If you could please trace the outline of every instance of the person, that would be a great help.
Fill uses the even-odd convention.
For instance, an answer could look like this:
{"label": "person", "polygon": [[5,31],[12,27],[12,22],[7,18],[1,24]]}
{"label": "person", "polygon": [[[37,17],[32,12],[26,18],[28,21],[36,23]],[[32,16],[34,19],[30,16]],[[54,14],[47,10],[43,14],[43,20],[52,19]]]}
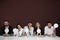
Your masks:
{"label": "person", "polygon": [[20,24],[19,25],[18,23],[16,28],[14,28],[15,32],[17,31],[18,32],[13,35],[15,36],[22,36],[23,34],[23,29]]}
{"label": "person", "polygon": [[27,26],[24,27],[24,35],[28,36],[28,35],[32,36],[33,34],[34,27],[32,27],[32,23],[30,21]]}
{"label": "person", "polygon": [[13,33],[12,29],[13,29],[11,25],[10,27],[10,24],[8,20],[6,20],[5,19],[4,24],[1,29],[1,35],[5,36],[9,36],[10,35]]}
{"label": "person", "polygon": [[45,36],[53,36],[54,34],[54,29],[51,23],[52,22],[48,22],[47,26],[45,26],[44,32]]}
{"label": "person", "polygon": [[36,35],[37,36],[42,34],[42,28],[39,22],[36,22],[35,26],[36,25],[34,28],[34,35]]}

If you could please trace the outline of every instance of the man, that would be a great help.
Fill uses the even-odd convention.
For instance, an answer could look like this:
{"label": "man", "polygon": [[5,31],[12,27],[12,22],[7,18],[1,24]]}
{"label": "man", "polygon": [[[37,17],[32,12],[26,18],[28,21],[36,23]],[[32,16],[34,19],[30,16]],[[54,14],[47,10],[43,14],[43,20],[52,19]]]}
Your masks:
{"label": "man", "polygon": [[46,25],[44,31],[46,36],[53,36],[54,32],[54,29],[51,23],[52,22],[48,22],[47,27]]}
{"label": "man", "polygon": [[29,22],[27,27],[26,25],[24,28],[25,35],[29,36],[27,35],[33,35],[33,33],[34,27],[33,29],[32,24],[33,23]]}
{"label": "man", "polygon": [[7,36],[13,33],[12,28],[9,23],[7,19],[6,21],[5,19],[4,24],[1,29],[1,35],[6,36]]}

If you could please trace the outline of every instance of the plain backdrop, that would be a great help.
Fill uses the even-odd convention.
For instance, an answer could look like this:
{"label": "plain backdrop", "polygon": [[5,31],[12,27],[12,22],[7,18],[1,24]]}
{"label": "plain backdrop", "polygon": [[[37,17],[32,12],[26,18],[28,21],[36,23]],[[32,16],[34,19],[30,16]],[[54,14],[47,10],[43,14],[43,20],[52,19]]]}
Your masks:
{"label": "plain backdrop", "polygon": [[[1,26],[2,25],[4,20],[9,20],[10,23],[14,28],[18,22],[19,23],[22,24],[22,27],[26,25],[27,25],[27,24],[30,20],[33,24],[34,27],[36,21],[39,21],[40,22],[42,27],[44,27],[46,25],[46,21],[52,21],[52,24],[56,23],[56,22],[60,25],[60,0],[0,0],[0,28]],[[60,35],[60,27],[57,29],[57,35]]]}

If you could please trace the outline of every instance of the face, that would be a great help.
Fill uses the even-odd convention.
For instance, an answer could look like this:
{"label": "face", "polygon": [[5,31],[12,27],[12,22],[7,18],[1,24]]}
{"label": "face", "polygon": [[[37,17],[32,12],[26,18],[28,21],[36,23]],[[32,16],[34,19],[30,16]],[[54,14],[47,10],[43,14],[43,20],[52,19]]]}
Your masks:
{"label": "face", "polygon": [[31,27],[32,25],[32,23],[28,23],[28,26]]}
{"label": "face", "polygon": [[8,20],[7,22],[6,20],[4,23],[5,26],[8,26],[9,24]]}
{"label": "face", "polygon": [[40,23],[38,21],[36,24],[36,27],[40,27]]}
{"label": "face", "polygon": [[48,23],[48,27],[51,28],[52,24],[50,23]]}
{"label": "face", "polygon": [[21,25],[17,25],[17,28],[20,29],[21,27]]}

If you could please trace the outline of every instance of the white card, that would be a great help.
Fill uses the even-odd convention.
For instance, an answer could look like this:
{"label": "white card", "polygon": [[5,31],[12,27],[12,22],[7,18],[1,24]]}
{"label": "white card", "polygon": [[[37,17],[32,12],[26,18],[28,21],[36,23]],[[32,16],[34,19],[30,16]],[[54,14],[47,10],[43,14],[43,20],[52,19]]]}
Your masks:
{"label": "white card", "polygon": [[6,35],[7,33],[8,35],[9,30],[7,27],[5,30]]}
{"label": "white card", "polygon": [[37,33],[41,33],[41,30],[39,29],[37,29]]}
{"label": "white card", "polygon": [[18,33],[18,29],[16,28],[14,28],[13,31],[14,35]]}
{"label": "white card", "polygon": [[54,28],[58,28],[59,25],[56,23],[54,24]]}

